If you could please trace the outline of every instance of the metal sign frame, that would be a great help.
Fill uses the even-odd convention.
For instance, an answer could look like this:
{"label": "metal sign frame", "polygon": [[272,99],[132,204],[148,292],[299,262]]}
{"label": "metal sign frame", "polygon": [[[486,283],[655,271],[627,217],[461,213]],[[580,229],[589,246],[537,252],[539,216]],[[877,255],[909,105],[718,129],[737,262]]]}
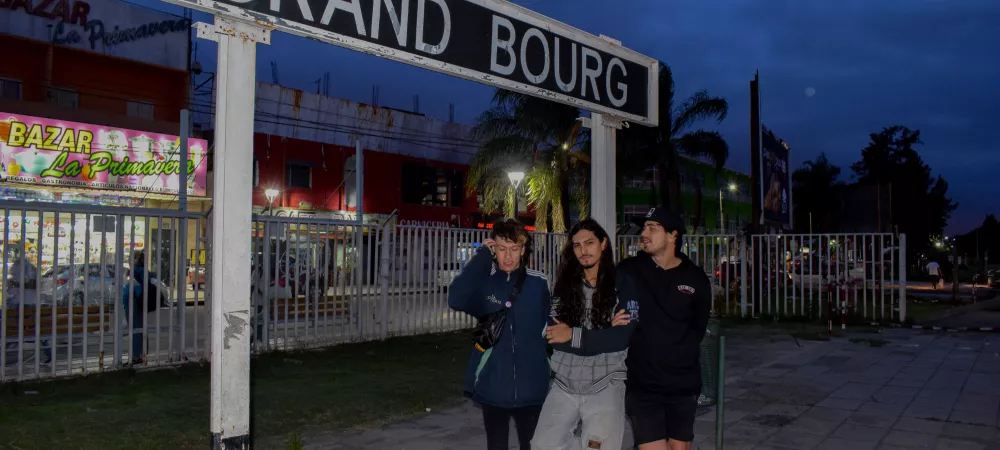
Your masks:
{"label": "metal sign frame", "polygon": [[[416,53],[386,46],[248,9],[227,2],[212,0],[163,0],[166,2],[254,25],[331,44],[477,82],[544,98],[594,112],[614,116],[624,120],[649,126],[658,126],[658,91],[659,61],[622,46],[619,41],[601,36],[596,36],[517,5],[501,0],[417,0],[418,4],[443,2],[474,4],[507,18],[522,22],[530,26],[567,39],[582,46],[609,54],[645,68],[647,72],[646,115],[638,115],[530,84],[512,80],[495,73],[488,73],[433,59],[434,55]],[[326,10],[310,7],[311,15],[318,19],[319,13],[329,11],[332,3],[353,4],[362,0],[329,0]],[[270,5],[285,3],[295,8],[301,8],[301,4],[309,5],[306,0],[270,0]],[[391,21],[382,20],[382,34],[394,34]],[[453,43],[458,36],[451,35],[450,25],[446,23],[445,30]],[[262,3],[267,0],[246,0],[245,4]],[[377,6],[392,0],[373,0]],[[579,73],[579,82],[584,84],[583,74]],[[370,10],[360,9],[365,14],[371,14]],[[336,10],[342,14],[351,14],[344,10]],[[574,53],[572,60],[578,62]],[[419,21],[416,28],[422,28]],[[360,17],[361,24],[366,25]]]}
{"label": "metal sign frame", "polygon": [[[560,48],[555,39],[561,36],[571,40],[572,64],[579,62],[574,49],[580,45],[580,98],[565,95],[545,87],[550,63],[543,45],[544,75],[533,73],[525,63],[520,66],[525,79],[540,84],[535,86],[415,54],[241,8],[231,3],[266,5],[280,10],[281,0],[184,0],[163,0],[170,3],[214,14],[214,24],[196,23],[197,37],[218,42],[218,58],[215,125],[216,132],[212,223],[211,328],[211,409],[210,428],[214,450],[250,449],[250,323],[252,319],[249,288],[251,225],[252,162],[257,44],[270,45],[270,31],[282,31],[498,87],[590,110],[590,118],[581,118],[591,130],[592,145],[591,216],[610,230],[615,230],[615,164],[616,130],[628,125],[626,120],[652,126],[658,125],[659,62],[620,46],[620,42],[604,37],[597,37],[502,0],[414,0],[418,11],[414,44],[428,54],[445,52],[442,42],[435,46],[423,43],[420,18],[427,3],[479,6],[493,12],[489,70],[499,67],[498,48],[508,52],[507,76],[515,71],[516,21],[526,29],[523,42],[532,37],[544,43],[548,32],[554,40],[553,56]],[[593,88],[595,100],[601,70],[587,66],[588,59],[604,60],[598,52],[613,56],[606,67],[613,68],[617,57],[646,70],[646,115],[636,114],[588,101],[585,86]],[[363,18],[358,9],[359,0],[326,0],[323,18],[328,26],[337,8],[353,8],[355,24],[360,31]],[[406,38],[400,18],[392,17],[386,27],[400,28],[394,37],[405,47]],[[631,110],[642,109],[641,104],[628,107],[628,100],[607,96],[609,104]],[[576,88],[560,81],[558,67],[554,67],[552,82],[566,93]],[[320,0],[283,0],[305,11]],[[498,25],[504,19],[509,33],[502,47]],[[377,9],[395,0],[369,0]],[[531,59],[524,43],[520,49],[522,62]],[[450,33],[450,19],[442,19],[442,33]],[[605,94],[611,92],[611,77],[604,76]],[[362,158],[358,157],[358,183],[362,181]],[[616,62],[625,77],[626,62]],[[470,65],[481,64],[482,60],[466,61]],[[358,222],[364,221],[359,207]]]}

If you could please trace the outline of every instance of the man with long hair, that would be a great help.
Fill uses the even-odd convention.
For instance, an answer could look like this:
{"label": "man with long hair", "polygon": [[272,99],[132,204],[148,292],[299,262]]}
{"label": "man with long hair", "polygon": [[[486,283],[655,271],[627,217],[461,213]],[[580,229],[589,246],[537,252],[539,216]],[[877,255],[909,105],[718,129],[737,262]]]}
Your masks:
{"label": "man with long hair", "polygon": [[506,311],[502,325],[491,329],[500,330],[499,339],[488,348],[484,348],[477,342],[467,367],[464,390],[482,410],[488,450],[508,450],[509,424],[514,419],[521,450],[528,450],[549,386],[549,371],[547,359],[547,343],[542,334],[546,326],[550,304],[548,284],[543,274],[526,267],[532,244],[531,237],[522,225],[513,219],[504,219],[494,224],[491,234],[449,287],[448,302],[451,308],[471,315],[486,324]]}
{"label": "man with long hair", "polygon": [[712,300],[711,285],[705,272],[681,252],[685,226],[679,215],[665,208],[652,208],[644,219],[641,237],[642,251],[637,256],[620,261],[617,273],[621,285],[632,288],[619,290],[619,300],[624,303],[636,327],[630,339],[627,366],[626,413],[631,420],[635,441],[640,450],[689,450],[694,436],[694,423],[698,397],[702,386],[699,359],[701,342],[705,334]]}
{"label": "man with long hair", "polygon": [[[535,450],[592,449],[621,450],[624,430],[625,359],[631,326],[623,309],[619,309],[612,246],[608,233],[594,219],[584,219],[569,231],[569,239],[563,251],[552,302],[551,320],[554,324],[546,328],[546,337],[554,349],[550,361],[554,380],[544,405],[532,445]],[[574,430],[582,421],[581,438],[574,437]]]}

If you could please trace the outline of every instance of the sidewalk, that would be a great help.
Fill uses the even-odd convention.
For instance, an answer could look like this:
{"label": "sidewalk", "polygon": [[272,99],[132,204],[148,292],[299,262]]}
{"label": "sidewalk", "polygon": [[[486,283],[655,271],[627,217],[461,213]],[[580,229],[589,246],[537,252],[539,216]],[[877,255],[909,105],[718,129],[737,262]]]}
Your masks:
{"label": "sidewalk", "polygon": [[[904,329],[885,330],[882,334],[852,333],[830,341],[797,341],[787,334],[739,329],[728,332],[725,419],[726,424],[725,445],[726,450],[755,449],[900,449],[911,448],[1000,450],[1000,335],[983,333],[938,333]],[[304,437],[305,448],[319,450],[374,449],[483,449],[484,435],[479,410],[467,403],[444,411],[434,411],[420,419],[371,430]],[[696,423],[695,449],[715,449],[715,408],[703,410]]]}

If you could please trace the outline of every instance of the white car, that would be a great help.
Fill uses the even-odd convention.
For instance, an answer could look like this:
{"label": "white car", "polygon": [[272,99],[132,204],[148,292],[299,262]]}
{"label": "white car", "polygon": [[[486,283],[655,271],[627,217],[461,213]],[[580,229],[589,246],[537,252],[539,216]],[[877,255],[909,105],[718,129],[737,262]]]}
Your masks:
{"label": "white car", "polygon": [[461,271],[461,265],[458,263],[447,263],[442,265],[442,268],[438,270],[436,277],[437,286],[447,289]]}

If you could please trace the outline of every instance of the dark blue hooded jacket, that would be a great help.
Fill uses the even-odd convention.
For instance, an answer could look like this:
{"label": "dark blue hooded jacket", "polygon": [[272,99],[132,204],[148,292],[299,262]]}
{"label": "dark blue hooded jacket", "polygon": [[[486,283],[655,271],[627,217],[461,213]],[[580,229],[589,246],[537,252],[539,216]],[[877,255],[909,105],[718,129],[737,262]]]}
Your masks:
{"label": "dark blue hooded jacket", "polygon": [[483,245],[449,287],[448,300],[450,308],[479,318],[502,309],[509,297],[514,280],[519,276],[525,276],[521,292],[509,312],[499,342],[485,353],[476,349],[470,339],[472,353],[465,376],[464,390],[476,403],[507,408],[543,405],[550,383],[547,344],[544,333],[549,314],[550,302],[548,283],[542,273],[529,269],[519,268],[520,273],[508,274],[498,269],[489,249]]}

